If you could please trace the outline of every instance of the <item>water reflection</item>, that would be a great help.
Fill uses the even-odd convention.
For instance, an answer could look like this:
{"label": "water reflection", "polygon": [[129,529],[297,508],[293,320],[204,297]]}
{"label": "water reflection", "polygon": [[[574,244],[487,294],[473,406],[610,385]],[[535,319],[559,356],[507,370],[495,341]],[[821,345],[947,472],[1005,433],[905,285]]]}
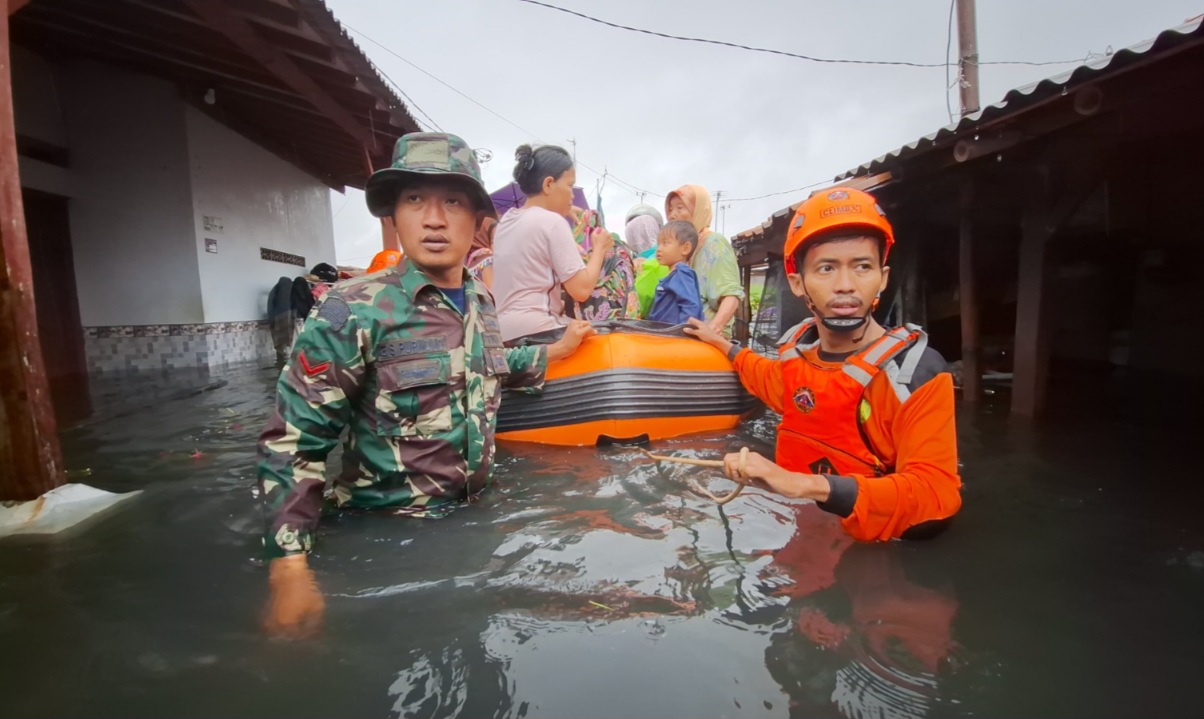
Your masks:
{"label": "water reflection", "polygon": [[771,570],[776,593],[791,597],[787,610],[792,630],[775,635],[766,652],[766,665],[791,696],[793,712],[810,715],[834,704],[849,719],[887,716],[926,717],[944,698],[939,681],[955,648],[951,626],[959,607],[948,578],[924,562],[924,574],[906,565],[909,555],[924,551],[922,546],[854,544],[813,506],[795,508],[798,531],[786,546],[775,553]]}
{"label": "water reflection", "polygon": [[[257,628],[267,589],[258,543],[261,518],[252,496],[254,439],[272,402],[272,371],[202,378],[201,392],[143,404],[136,385],[117,393],[136,404],[66,434],[67,466],[92,469],[89,481],[105,489],[147,489],[138,500],[79,535],[0,542],[0,674],[0,716],[393,716],[397,717],[748,716],[900,717],[1039,714],[1192,716],[1195,678],[1204,663],[1204,637],[1195,618],[1204,595],[1199,483],[1174,480],[1182,438],[1127,424],[1115,435],[1144,448],[1141,452],[1101,453],[1111,440],[1099,430],[1046,431],[1013,440],[990,416],[962,417],[967,508],[949,533],[928,543],[853,544],[816,508],[749,491],[722,509],[687,490],[687,476],[726,491],[724,481],[696,467],[657,466],[632,449],[568,449],[508,444],[499,450],[498,485],[480,502],[435,522],[354,512],[328,517],[313,565],[328,602],[323,635],[309,642],[267,641]],[[704,436],[663,443],[657,451],[708,458],[744,446],[771,452],[772,419],[746,424],[736,436]]]}

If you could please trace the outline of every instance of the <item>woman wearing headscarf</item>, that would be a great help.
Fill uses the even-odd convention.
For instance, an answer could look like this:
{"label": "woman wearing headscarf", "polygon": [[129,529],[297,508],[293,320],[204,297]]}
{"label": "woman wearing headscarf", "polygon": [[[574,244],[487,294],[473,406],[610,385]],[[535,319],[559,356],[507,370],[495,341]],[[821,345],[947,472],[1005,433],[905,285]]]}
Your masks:
{"label": "woman wearing headscarf", "polygon": [[728,239],[710,228],[712,217],[712,206],[708,191],[703,186],[686,184],[666,196],[665,206],[666,216],[670,221],[679,220],[690,222],[698,232],[699,245],[690,261],[690,265],[697,275],[707,323],[716,331],[730,338],[735,315],[744,296],[735,254]]}
{"label": "woman wearing headscarf", "polygon": [[472,277],[483,284],[492,292],[493,284],[493,236],[498,224],[497,220],[491,217],[486,217],[474,236],[472,245],[465,261],[465,266]]}
{"label": "woman wearing headscarf", "polygon": [[494,292],[503,339],[508,342],[523,336],[558,328],[569,324],[561,289],[576,302],[585,302],[598,284],[607,254],[614,246],[610,233],[600,232],[593,240],[588,260],[584,262],[567,218],[572,216],[573,187],[577,178],[570,154],[561,147],[523,145],[516,150],[514,178],[527,199],[522,207],[511,209],[501,219],[494,236]]}
{"label": "woman wearing headscarf", "polygon": [[625,239],[634,257],[650,258],[654,253],[658,234],[664,223],[660,211],[648,204],[642,204],[632,207],[627,213],[624,233]]}

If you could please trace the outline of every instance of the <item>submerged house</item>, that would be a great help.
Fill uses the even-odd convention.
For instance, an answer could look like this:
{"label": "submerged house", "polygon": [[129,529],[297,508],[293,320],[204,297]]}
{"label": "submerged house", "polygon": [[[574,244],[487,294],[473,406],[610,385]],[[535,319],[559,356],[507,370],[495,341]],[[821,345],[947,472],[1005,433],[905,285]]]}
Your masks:
{"label": "submerged house", "polygon": [[[1204,287],[1199,267],[1204,256],[1199,214],[1204,178],[1197,170],[1204,158],[1204,26],[1196,18],[1147,42],[1093,60],[1064,74],[1007,93],[1004,99],[914,142],[838,176],[833,182],[872,191],[886,210],[900,239],[892,255],[891,285],[882,310],[892,322],[917,322],[928,328],[933,345],[949,360],[961,360],[965,400],[978,401],[984,371],[1012,375],[1011,411],[1021,417],[1042,414],[1049,387],[1108,387],[1109,377],[1141,378],[1118,397],[1123,405],[1157,412],[1158,403],[1204,385],[1204,371],[1191,360],[1204,350],[1200,335],[1184,326]],[[796,204],[732,239],[747,278],[753,267],[769,266],[766,294],[779,299],[770,322],[752,322],[753,340],[772,346],[774,331],[791,325],[805,313],[783,286],[780,265],[786,230]]]}
{"label": "submerged house", "polygon": [[335,262],[328,189],[364,185],[370,166],[386,164],[395,138],[417,126],[320,0],[281,2],[238,0],[72,2],[68,0],[33,0],[11,18],[13,96],[22,193],[39,310],[39,331],[49,375],[95,371],[209,365],[272,356],[263,325],[266,292],[279,276],[301,274],[318,262]]}
{"label": "submerged house", "polygon": [[[274,357],[265,321],[267,292],[281,276],[296,277],[320,262],[335,262],[329,190],[363,186],[372,168],[387,165],[396,138],[419,128],[400,100],[320,0],[0,0],[7,7],[0,31],[0,137],[3,250],[0,261],[0,370],[0,475],[19,472],[14,459],[54,434],[45,390],[76,391],[87,374],[115,370],[202,367]],[[38,472],[50,459],[39,459],[24,471]]]}

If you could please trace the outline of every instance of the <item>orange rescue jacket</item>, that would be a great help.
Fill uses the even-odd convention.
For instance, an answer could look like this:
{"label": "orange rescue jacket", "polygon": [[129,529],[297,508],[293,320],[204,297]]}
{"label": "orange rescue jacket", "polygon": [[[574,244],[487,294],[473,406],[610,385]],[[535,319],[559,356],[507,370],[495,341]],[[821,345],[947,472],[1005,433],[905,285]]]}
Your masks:
{"label": "orange rescue jacket", "polygon": [[[733,362],[746,388],[784,417],[779,427],[775,461],[789,471],[826,475],[832,488],[830,500],[818,506],[841,517],[842,528],[855,539],[865,541],[897,539],[918,525],[951,518],[961,506],[960,481],[957,468],[952,376],[942,371],[929,378],[913,376],[925,354],[928,338],[917,325],[892,329],[865,349],[836,363],[822,360],[812,318],[786,333],[776,361],[743,349]],[[942,364],[935,352],[928,353]]]}

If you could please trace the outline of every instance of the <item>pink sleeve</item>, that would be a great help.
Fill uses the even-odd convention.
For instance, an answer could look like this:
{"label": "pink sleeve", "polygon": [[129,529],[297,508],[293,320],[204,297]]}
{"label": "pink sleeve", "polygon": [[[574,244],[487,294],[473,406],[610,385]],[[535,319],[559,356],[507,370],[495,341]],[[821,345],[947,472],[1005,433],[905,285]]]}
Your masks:
{"label": "pink sleeve", "polygon": [[561,217],[554,215],[550,215],[542,228],[547,244],[550,264],[557,283],[563,283],[585,268],[585,264],[581,257],[580,251],[566,221]]}

